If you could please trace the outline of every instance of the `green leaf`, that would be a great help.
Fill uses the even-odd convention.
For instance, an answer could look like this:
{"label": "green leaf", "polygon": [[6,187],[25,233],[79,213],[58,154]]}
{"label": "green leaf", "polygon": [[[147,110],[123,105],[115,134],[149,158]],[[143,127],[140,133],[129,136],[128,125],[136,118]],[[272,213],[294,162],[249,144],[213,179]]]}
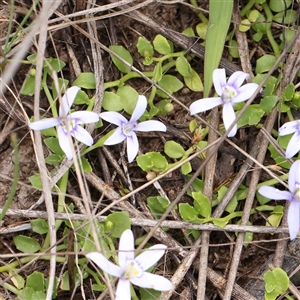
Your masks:
{"label": "green leaf", "polygon": [[283,100],[286,101],[290,101],[293,97],[295,90],[294,84],[292,83],[288,84],[284,89],[283,94]]}
{"label": "green leaf", "polygon": [[160,291],[157,291],[153,289],[148,289],[140,288],[139,291],[141,297],[140,300],[154,300],[158,299],[161,293]]}
{"label": "green leaf", "polygon": [[191,90],[197,92],[202,92],[203,90],[203,84],[201,79],[199,75],[192,69],[191,72],[191,76],[186,76],[184,77],[184,81],[187,87]]}
{"label": "green leaf", "polygon": [[59,165],[61,163],[65,156],[63,155],[56,154],[53,154],[49,155],[49,156],[45,158],[45,162],[48,164],[53,165]]}
{"label": "green leaf", "polygon": [[192,172],[192,167],[190,162],[186,162],[185,164],[181,166],[181,173],[184,175],[186,175]]}
{"label": "green leaf", "polygon": [[29,287],[35,290],[36,291],[44,291],[44,274],[40,272],[36,271],[35,271],[27,277],[26,282],[26,287]]}
{"label": "green leaf", "polygon": [[289,284],[289,278],[285,271],[284,271],[280,268],[276,268],[271,271],[272,270],[268,270],[264,275],[265,287],[266,291],[265,295],[265,299],[271,299],[275,300],[278,296],[284,293],[285,293],[288,288]]}
{"label": "green leaf", "polygon": [[136,161],[138,162],[137,163],[141,169],[147,172],[152,171],[156,172],[160,172],[164,171],[168,164],[168,163],[165,157],[159,153],[157,152],[149,152],[145,154],[137,156]]}
{"label": "green leaf", "polygon": [[46,138],[45,137],[44,142],[46,145],[51,151],[52,152],[56,154],[61,155],[62,155],[63,157],[64,153],[60,147],[58,140],[58,138],[54,137],[48,137],[50,138]]}
{"label": "green leaf", "polygon": [[276,57],[273,55],[265,54],[265,55],[259,58],[256,62],[256,73],[263,73],[267,72],[272,68],[276,61]]}
{"label": "green leaf", "polygon": [[138,97],[139,96],[136,90],[129,86],[125,85],[121,87],[120,87],[117,92],[116,94],[120,97],[121,101],[123,107],[126,112],[127,113],[131,115],[133,112],[135,108],[137,103]]}
{"label": "green leaf", "polygon": [[198,215],[200,215],[205,218],[206,218],[210,217],[211,213],[211,205],[208,199],[203,193],[199,191],[200,192],[192,192],[192,196],[194,200],[194,208]]}
{"label": "green leaf", "polygon": [[267,25],[266,20],[263,14],[259,13],[259,14],[256,20],[256,24],[253,24],[252,26],[252,30],[253,28],[256,32],[261,34],[261,35],[265,34],[268,28],[268,23]]}
{"label": "green leaf", "polygon": [[266,226],[270,226],[270,225],[275,227],[279,226],[280,223],[283,217],[284,213],[284,207],[280,205],[276,205],[278,206],[275,206],[273,211],[269,217],[268,218],[268,222],[266,222]]}
{"label": "green leaf", "polygon": [[[172,75],[163,75],[161,79],[158,83],[158,85],[164,89],[167,92],[171,94],[172,94],[178,91],[182,88],[183,88],[183,83],[176,77]],[[157,93],[157,94],[163,98],[167,98],[168,96],[164,93],[158,90]]]}
{"label": "green leaf", "polygon": [[185,151],[183,147],[179,144],[174,141],[167,141],[164,146],[164,152],[171,158],[178,159],[176,158],[181,158],[185,153]]}
{"label": "green leaf", "polygon": [[206,39],[207,32],[208,26],[208,24],[202,23],[200,23],[196,25],[196,31],[199,37],[204,40]]}
{"label": "green leaf", "polygon": [[49,68],[47,63],[49,63],[52,68],[54,71],[59,72],[61,71],[66,64],[61,60],[54,58],[46,58],[47,64],[45,61],[44,64],[44,71],[48,73],[48,74],[52,74],[52,72],[51,68]]}
{"label": "green leaf", "polygon": [[20,290],[24,287],[25,283],[25,282],[24,278],[20,275],[19,274],[15,274],[15,271],[17,270],[11,270],[10,272],[9,270],[9,275],[12,276],[10,279],[13,283],[16,288]]}
{"label": "green leaf", "polygon": [[204,68],[204,98],[208,97],[210,90],[212,86],[212,75],[214,70],[217,69],[224,49],[225,41],[230,24],[232,15],[233,5],[233,0],[222,1],[218,0],[209,0],[209,19],[208,28],[206,36]]}
{"label": "green leaf", "polygon": [[154,48],[158,53],[164,55],[172,53],[172,48],[169,42],[166,38],[159,34],[154,38],[153,42]]}
{"label": "green leaf", "polygon": [[154,52],[153,48],[150,42],[144,38],[139,36],[137,46],[138,51],[141,56],[146,58],[151,57],[153,56]]}
{"label": "green leaf", "polygon": [[40,250],[41,248],[37,240],[34,238],[29,237],[21,235],[18,235],[13,238],[17,249],[22,252],[25,253],[34,253]]}
{"label": "green leaf", "polygon": [[73,83],[73,86],[78,86],[82,88],[89,89],[95,89],[96,87],[96,81],[95,76],[93,73],[89,72],[82,72],[84,73],[80,73],[80,74],[77,78]]}
{"label": "green leaf", "polygon": [[249,19],[245,19],[243,20],[242,20],[240,25],[239,26],[239,31],[244,32],[248,31],[249,30],[251,25],[251,21]]}
{"label": "green leaf", "polygon": [[179,56],[176,60],[176,68],[179,73],[183,76],[192,76],[192,69],[187,59],[183,56]]}
{"label": "green leaf", "polygon": [[42,183],[41,178],[39,173],[35,173],[35,174],[31,176],[28,178],[30,182],[33,187],[39,190],[42,190]]}
{"label": "green leaf", "polygon": [[255,104],[253,104],[248,107],[244,113],[241,118],[238,122],[238,126],[253,125],[255,125],[259,123],[261,119],[264,114],[264,112],[260,107],[259,105]]}
{"label": "green leaf", "polygon": [[87,173],[92,172],[93,168],[92,170],[92,167],[89,162],[87,158],[83,157],[82,156],[81,161],[83,169],[83,171]]}
{"label": "green leaf", "polygon": [[[131,55],[127,49],[120,45],[112,45],[108,47],[110,48],[109,49],[116,53],[118,55],[131,65],[133,64],[133,59]],[[111,55],[113,61],[116,66],[120,72],[124,73],[128,73],[131,71],[130,67],[129,67],[122,62],[122,61],[115,57],[116,56]]]}
{"label": "green leaf", "polygon": [[269,8],[274,12],[281,12],[285,10],[291,5],[292,1],[293,0],[270,0],[269,4]]}
{"label": "green leaf", "polygon": [[40,291],[36,292],[32,295],[32,300],[46,300],[46,294],[44,292]]}
{"label": "green leaf", "polygon": [[188,221],[192,221],[196,219],[197,218],[197,214],[195,210],[192,206],[187,203],[180,203],[179,206],[179,212],[183,220]]}
{"label": "green leaf", "polygon": [[170,204],[170,201],[160,196],[156,196],[154,197],[147,197],[147,205],[149,208],[154,217],[158,219],[159,218],[165,213]]}
{"label": "green leaf", "polygon": [[273,16],[273,21],[282,24],[291,24],[295,22],[296,22],[298,15],[296,10],[288,9],[290,10],[285,10],[284,12],[280,12]]}
{"label": "green leaf", "polygon": [[112,213],[108,215],[104,223],[104,227],[106,232],[109,232],[110,235],[115,238],[119,238],[126,229],[130,229],[131,225],[131,221],[129,217],[129,213],[125,211],[121,211],[123,212],[118,212]]}
{"label": "green leaf", "polygon": [[229,54],[234,58],[238,58],[240,57],[238,49],[238,44],[236,40],[230,40],[229,43]]}
{"label": "green leaf", "polygon": [[44,234],[48,232],[49,229],[47,221],[43,219],[33,219],[35,220],[31,220],[31,224],[32,228],[33,231],[40,234]]}
{"label": "green leaf", "polygon": [[22,87],[21,92],[22,96],[23,95],[33,96],[35,91],[35,76],[31,76],[31,75],[27,77],[25,82]]}
{"label": "green leaf", "polygon": [[153,78],[152,78],[155,82],[159,82],[162,78],[163,73],[162,68],[162,63],[161,61],[157,63],[154,69],[153,74]]}
{"label": "green leaf", "polygon": [[31,288],[27,288],[26,286],[26,288],[21,290],[18,295],[18,299],[19,298],[22,300],[32,300],[33,294],[36,292]]}
{"label": "green leaf", "polygon": [[248,15],[248,17],[249,21],[253,23],[254,22],[256,22],[259,16],[259,11],[255,9],[253,11],[252,9]]}
{"label": "green leaf", "polygon": [[261,100],[260,105],[261,109],[264,110],[265,113],[270,113],[276,104],[278,100],[278,97],[274,95],[275,96],[266,96]]}
{"label": "green leaf", "polygon": [[88,96],[84,91],[80,90],[79,90],[74,100],[74,104],[76,105],[80,105],[84,104],[89,105],[91,101]]}

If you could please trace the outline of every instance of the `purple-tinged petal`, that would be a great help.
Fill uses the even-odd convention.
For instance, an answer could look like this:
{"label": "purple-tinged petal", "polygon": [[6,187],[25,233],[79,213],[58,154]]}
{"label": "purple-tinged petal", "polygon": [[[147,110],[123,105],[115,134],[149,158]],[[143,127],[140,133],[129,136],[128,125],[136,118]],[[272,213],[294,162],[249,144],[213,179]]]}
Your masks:
{"label": "purple-tinged petal", "polygon": [[131,283],[132,283],[143,288],[151,288],[155,290],[162,291],[166,291],[171,290],[174,288],[172,283],[167,279],[162,276],[145,272],[141,277],[136,277],[132,279],[131,278]]}
{"label": "purple-tinged petal", "polygon": [[132,232],[129,228],[122,233],[122,234],[120,238],[119,245],[119,251],[118,255],[119,263],[120,267],[124,270],[126,269],[127,261],[128,260],[133,260],[134,258],[134,237]]}
{"label": "purple-tinged petal", "polygon": [[279,136],[282,136],[290,134],[296,132],[296,131],[300,131],[300,120],[296,120],[294,121],[288,122],[284,124],[284,125],[279,128]]}
{"label": "purple-tinged petal", "polygon": [[141,95],[139,95],[137,103],[135,108],[132,114],[130,121],[130,123],[134,123],[134,122],[138,121],[138,120],[144,113],[146,109],[147,105],[147,100],[145,96]]}
{"label": "purple-tinged petal", "polygon": [[69,142],[69,140],[68,136],[64,130],[62,126],[58,126],[57,133],[59,144],[61,148],[65,154],[68,160],[71,160],[73,157],[71,146]]}
{"label": "purple-tinged petal", "polygon": [[213,81],[215,89],[215,90],[219,96],[221,96],[223,92],[223,90],[226,85],[226,73],[225,69],[215,69],[213,72]]}
{"label": "purple-tinged petal", "polygon": [[290,237],[291,240],[295,239],[299,231],[299,222],[300,216],[299,218],[300,212],[300,203],[297,201],[292,201],[290,204],[288,212],[288,225],[289,229]]}
{"label": "purple-tinged petal", "polygon": [[56,126],[60,124],[60,120],[57,118],[47,118],[45,119],[44,119],[29,123],[28,126],[33,130],[41,130],[50,128]]}
{"label": "purple-tinged petal", "polygon": [[126,280],[120,279],[117,286],[116,293],[116,300],[130,300],[131,298],[130,285],[130,281]]}
{"label": "purple-tinged petal", "polygon": [[98,116],[100,115],[94,112],[86,111],[77,111],[72,113],[69,116],[69,118],[78,120],[77,121],[77,124],[85,124],[98,122],[100,117]]}
{"label": "purple-tinged petal", "polygon": [[69,88],[66,92],[62,98],[62,102],[60,105],[59,112],[59,116],[62,117],[68,115],[70,108],[72,105],[75,99],[77,94],[80,89],[80,87],[74,86],[70,88]]}
{"label": "purple-tinged petal", "polygon": [[75,130],[72,131],[71,134],[75,139],[85,144],[86,145],[91,146],[93,143],[93,139],[91,135],[90,135],[88,131],[81,127],[82,126],[77,125]]}
{"label": "purple-tinged petal", "polygon": [[290,169],[289,174],[288,183],[290,192],[293,194],[300,188],[300,160],[297,160],[297,161],[293,163]]}
{"label": "purple-tinged petal", "polygon": [[122,276],[123,270],[118,266],[109,261],[109,260],[100,253],[96,252],[92,252],[85,255],[91,260],[101,269],[105,272],[113,276],[120,277]]}
{"label": "purple-tinged petal", "polygon": [[286,158],[290,158],[294,156],[300,149],[300,132],[295,132],[293,136],[291,138],[288,144],[286,151]]}
{"label": "purple-tinged petal", "polygon": [[238,94],[232,101],[233,103],[237,103],[242,102],[250,98],[254,94],[258,87],[259,86],[255,83],[250,83],[244,85],[237,90]]}
{"label": "purple-tinged petal", "polygon": [[165,245],[161,244],[157,244],[144,251],[134,259],[138,262],[139,266],[145,271],[155,264],[164,254],[166,250],[167,247]]}
{"label": "purple-tinged petal", "polygon": [[[234,121],[236,117],[231,103],[225,103],[223,107],[223,109],[222,113],[224,125],[226,130],[228,130],[228,129]],[[235,124],[233,128],[228,135],[228,137],[234,137],[237,131],[237,125]]]}
{"label": "purple-tinged petal", "polygon": [[136,134],[133,132],[131,132],[131,136],[128,136],[127,139],[127,152],[128,162],[131,163],[134,159],[136,156],[138,152],[139,146],[138,140]]}
{"label": "purple-tinged petal", "polygon": [[292,199],[292,195],[290,192],[286,191],[282,191],[272,187],[267,186],[263,186],[259,188],[258,192],[263,196],[270,199],[277,200],[287,200],[291,201]]}
{"label": "purple-tinged petal", "polygon": [[126,139],[126,135],[124,135],[121,127],[118,127],[114,132],[104,143],[104,145],[114,145],[122,142]]}
{"label": "purple-tinged petal", "polygon": [[189,107],[190,111],[191,115],[192,115],[206,111],[211,109],[219,105],[223,104],[223,102],[221,98],[219,97],[214,97],[212,98],[202,98],[204,99],[197,100],[191,104],[190,109]]}
{"label": "purple-tinged petal", "polygon": [[241,88],[240,87],[243,83],[249,76],[250,75],[246,73],[241,71],[236,71],[238,72],[235,72],[230,76],[228,80],[227,85],[232,87],[237,90],[237,89]]}
{"label": "purple-tinged petal", "polygon": [[136,131],[140,131],[144,132],[161,131],[165,132],[167,129],[165,125],[162,122],[154,120],[148,120],[150,121],[146,121],[138,123],[133,130]]}
{"label": "purple-tinged petal", "polygon": [[104,112],[99,114],[100,118],[104,119],[105,121],[109,122],[118,126],[122,126],[123,124],[127,124],[128,122],[128,120],[122,115],[116,112]]}

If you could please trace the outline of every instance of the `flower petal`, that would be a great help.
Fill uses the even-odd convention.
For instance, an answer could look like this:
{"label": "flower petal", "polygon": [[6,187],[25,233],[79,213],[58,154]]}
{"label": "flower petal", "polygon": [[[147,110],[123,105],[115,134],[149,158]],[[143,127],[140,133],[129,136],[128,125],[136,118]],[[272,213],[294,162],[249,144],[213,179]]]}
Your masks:
{"label": "flower petal", "polygon": [[114,132],[104,143],[104,145],[114,145],[122,142],[126,139],[126,135],[124,135],[121,128],[119,126]]}
{"label": "flower petal", "polygon": [[254,94],[258,87],[259,86],[255,83],[248,83],[250,84],[246,84],[238,89],[237,90],[238,94],[232,101],[233,103],[237,103],[242,102],[248,99]]}
{"label": "flower petal", "polygon": [[284,125],[279,128],[279,135],[282,136],[293,133],[298,130],[300,131],[300,120],[296,120],[294,121],[288,122],[284,124]]}
{"label": "flower petal", "polygon": [[131,132],[131,136],[127,136],[127,152],[128,162],[131,163],[134,159],[136,156],[138,152],[139,146],[138,140],[136,134],[133,132]]}
{"label": "flower petal", "polygon": [[126,269],[127,260],[133,260],[134,258],[134,237],[132,232],[129,228],[122,233],[122,234],[120,238],[119,245],[119,251],[118,255],[119,263],[120,267],[124,270]]}
{"label": "flower petal", "polygon": [[288,181],[289,189],[292,194],[294,194],[300,186],[300,160],[298,160],[292,164],[291,168],[290,168]]}
{"label": "flower petal", "polygon": [[109,260],[100,253],[96,252],[91,252],[85,255],[91,260],[101,269],[105,272],[113,276],[120,277],[121,277],[123,272],[121,268],[118,266],[109,261]]}
{"label": "flower petal", "polygon": [[[223,109],[222,113],[224,125],[226,130],[228,130],[228,129],[234,121],[236,117],[235,114],[234,110],[231,103],[225,103],[223,107]],[[235,125],[228,135],[228,137],[234,137],[237,131],[237,126],[235,123]]]}
{"label": "flower petal", "polygon": [[134,122],[138,121],[138,119],[142,116],[146,109],[147,105],[147,100],[145,96],[141,95],[139,95],[137,103],[135,108],[132,114],[130,121],[130,123],[134,123]]}
{"label": "flower petal", "polygon": [[71,113],[69,116],[69,118],[74,119],[76,119],[77,124],[86,124],[91,123],[98,122],[100,117],[98,116],[100,115],[94,112],[86,111],[78,111]]}
{"label": "flower petal", "polygon": [[209,110],[223,103],[222,99],[219,97],[213,97],[211,98],[204,98],[196,101],[192,103],[189,109],[190,109],[191,116],[192,115]]}
{"label": "flower petal", "polygon": [[289,202],[292,198],[292,196],[290,192],[286,191],[282,191],[272,187],[267,186],[263,186],[259,188],[258,192],[263,196],[270,199],[277,200],[289,200]]}
{"label": "flower petal", "polygon": [[297,201],[292,201],[290,204],[288,214],[288,222],[290,237],[291,240],[295,239],[299,231],[299,222],[300,216],[299,218],[300,210],[300,203]]}
{"label": "flower petal", "polygon": [[44,119],[29,123],[28,126],[33,130],[41,130],[50,128],[56,126],[60,124],[60,122],[59,118],[47,118],[45,119]]}
{"label": "flower petal", "polygon": [[151,288],[160,291],[166,291],[171,290],[174,288],[172,283],[167,279],[162,276],[145,272],[141,277],[136,277],[132,279],[131,278],[131,283],[132,283],[143,288]]}
{"label": "flower petal", "polygon": [[68,137],[62,126],[58,126],[57,133],[59,144],[61,148],[65,154],[68,160],[71,160],[73,157],[71,146],[69,142],[69,141]]}
{"label": "flower petal", "polygon": [[126,280],[120,279],[118,283],[118,284],[116,292],[116,300],[130,300],[131,298],[130,285],[130,281]]}
{"label": "flower petal", "polygon": [[133,130],[136,131],[148,132],[151,131],[161,131],[165,132],[167,129],[165,125],[162,122],[154,120],[151,120],[147,121],[141,122],[136,125]]}
{"label": "flower petal", "polygon": [[223,90],[226,85],[226,73],[225,69],[215,69],[213,72],[213,81],[215,89],[218,95],[221,96],[223,92]]}
{"label": "flower petal", "polygon": [[300,149],[300,132],[295,132],[293,136],[291,138],[288,144],[286,151],[286,158],[290,158],[294,156]]}
{"label": "flower petal", "polygon": [[134,259],[136,260],[134,261],[138,262],[139,266],[145,271],[155,264],[164,254],[167,247],[168,246],[166,246],[162,244],[159,244],[152,246],[148,249],[144,251]]}
{"label": "flower petal", "polygon": [[240,87],[243,83],[249,76],[250,75],[246,73],[241,71],[236,71],[238,72],[235,72],[230,76],[228,80],[227,85],[232,87],[237,90],[237,89],[241,88]]}
{"label": "flower petal", "polygon": [[128,122],[128,120],[122,115],[116,112],[104,112],[99,114],[100,118],[104,119],[105,121],[109,122],[118,126],[122,126],[125,122],[126,125]]}
{"label": "flower petal", "polygon": [[93,139],[92,137],[87,130],[86,130],[79,125],[77,125],[75,130],[72,131],[71,134],[74,138],[83,143],[86,145],[91,146],[93,143]]}
{"label": "flower petal", "polygon": [[80,87],[74,86],[70,88],[66,91],[66,92],[62,98],[62,102],[60,105],[59,112],[59,116],[62,117],[68,115],[70,108],[72,105],[78,92],[80,89]]}

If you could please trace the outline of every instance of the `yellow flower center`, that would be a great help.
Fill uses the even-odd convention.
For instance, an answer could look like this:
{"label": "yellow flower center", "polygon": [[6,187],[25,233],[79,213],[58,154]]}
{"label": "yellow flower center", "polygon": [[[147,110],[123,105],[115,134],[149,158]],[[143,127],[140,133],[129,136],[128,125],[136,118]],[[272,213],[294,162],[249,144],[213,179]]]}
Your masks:
{"label": "yellow flower center", "polygon": [[63,119],[65,120],[61,120],[61,125],[66,133],[68,132],[67,124],[68,124],[70,132],[76,127],[76,123],[75,120],[71,119]]}
{"label": "yellow flower center", "polygon": [[122,126],[123,134],[127,136],[130,135],[131,131],[136,127],[138,123],[136,121],[135,123],[131,123],[123,124]]}
{"label": "yellow flower center", "polygon": [[300,202],[300,186],[297,186],[296,190],[294,194],[298,201]]}
{"label": "yellow flower center", "polygon": [[231,101],[235,98],[237,94],[236,90],[232,87],[230,86],[226,86],[223,91],[222,96],[221,94],[221,99],[225,101]]}
{"label": "yellow flower center", "polygon": [[131,260],[133,261],[128,261],[126,268],[123,275],[127,281],[133,278],[138,277],[142,275],[143,271],[135,260]]}

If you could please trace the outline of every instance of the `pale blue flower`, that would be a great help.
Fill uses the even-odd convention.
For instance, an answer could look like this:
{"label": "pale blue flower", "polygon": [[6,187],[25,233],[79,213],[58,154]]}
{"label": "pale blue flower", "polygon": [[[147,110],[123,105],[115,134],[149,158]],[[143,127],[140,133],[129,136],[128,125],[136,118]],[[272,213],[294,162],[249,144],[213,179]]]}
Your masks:
{"label": "pale blue flower", "polygon": [[79,125],[84,124],[98,122],[99,120],[99,116],[97,113],[86,111],[77,111],[69,114],[70,109],[80,88],[75,85],[67,90],[66,94],[62,97],[62,101],[61,105],[59,109],[59,118],[48,118],[33,122],[28,125],[33,130],[42,130],[57,126],[57,135],[59,143],[61,148],[65,154],[68,160],[72,160],[72,152],[68,137],[68,129],[71,136],[83,143],[89,146],[93,145],[93,139],[89,133],[82,127]]}
{"label": "pale blue flower", "polygon": [[294,133],[290,140],[286,150],[286,158],[290,158],[294,156],[300,149],[300,120],[294,120],[296,121],[291,121],[286,123],[281,127],[279,129],[279,136],[282,136]]}
{"label": "pale blue flower", "polygon": [[290,237],[291,240],[295,239],[298,233],[300,225],[300,160],[293,163],[290,169],[288,181],[289,191],[282,191],[272,187],[266,186],[259,188],[258,192],[265,197],[275,200],[286,200],[290,201],[290,204],[288,214],[288,222]]}
{"label": "pale blue flower", "polygon": [[[223,104],[223,109],[222,114],[225,128],[228,129],[234,121],[236,117],[235,113],[233,108],[236,103],[242,102],[250,98],[254,94],[258,87],[257,83],[249,83],[241,86],[245,80],[249,76],[246,72],[238,71],[231,75],[226,84],[226,74],[225,69],[216,69],[213,73],[213,81],[216,93],[220,96],[218,97],[206,98],[198,100],[191,104],[190,111],[192,115],[202,112],[206,111],[215,107]],[[232,137],[236,135],[237,129],[237,125],[235,125],[228,135],[228,137]]]}
{"label": "pale blue flower", "polygon": [[134,239],[132,231],[128,229],[124,231],[120,238],[118,258],[119,266],[112,263],[103,255],[101,253],[95,252],[88,253],[86,256],[96,264],[101,269],[105,272],[120,279],[116,290],[116,300],[131,300],[130,283],[145,288],[151,288],[160,291],[166,291],[174,289],[172,283],[167,279],[158,275],[146,272],[145,271],[155,264],[164,254],[167,247],[161,244],[155,245],[143,252],[134,259]]}
{"label": "pale blue flower", "polygon": [[122,115],[116,112],[106,112],[100,113],[100,117],[105,120],[109,122],[118,126],[114,133],[104,142],[104,145],[114,145],[120,143],[126,139],[127,141],[127,153],[128,161],[132,162],[138,153],[139,145],[137,137],[135,131],[149,132],[154,131],[166,131],[166,126],[162,122],[153,120],[146,121],[138,123],[138,119],[142,116],[146,109],[147,105],[147,100],[145,96],[139,96],[136,106],[131,117],[130,122]]}

